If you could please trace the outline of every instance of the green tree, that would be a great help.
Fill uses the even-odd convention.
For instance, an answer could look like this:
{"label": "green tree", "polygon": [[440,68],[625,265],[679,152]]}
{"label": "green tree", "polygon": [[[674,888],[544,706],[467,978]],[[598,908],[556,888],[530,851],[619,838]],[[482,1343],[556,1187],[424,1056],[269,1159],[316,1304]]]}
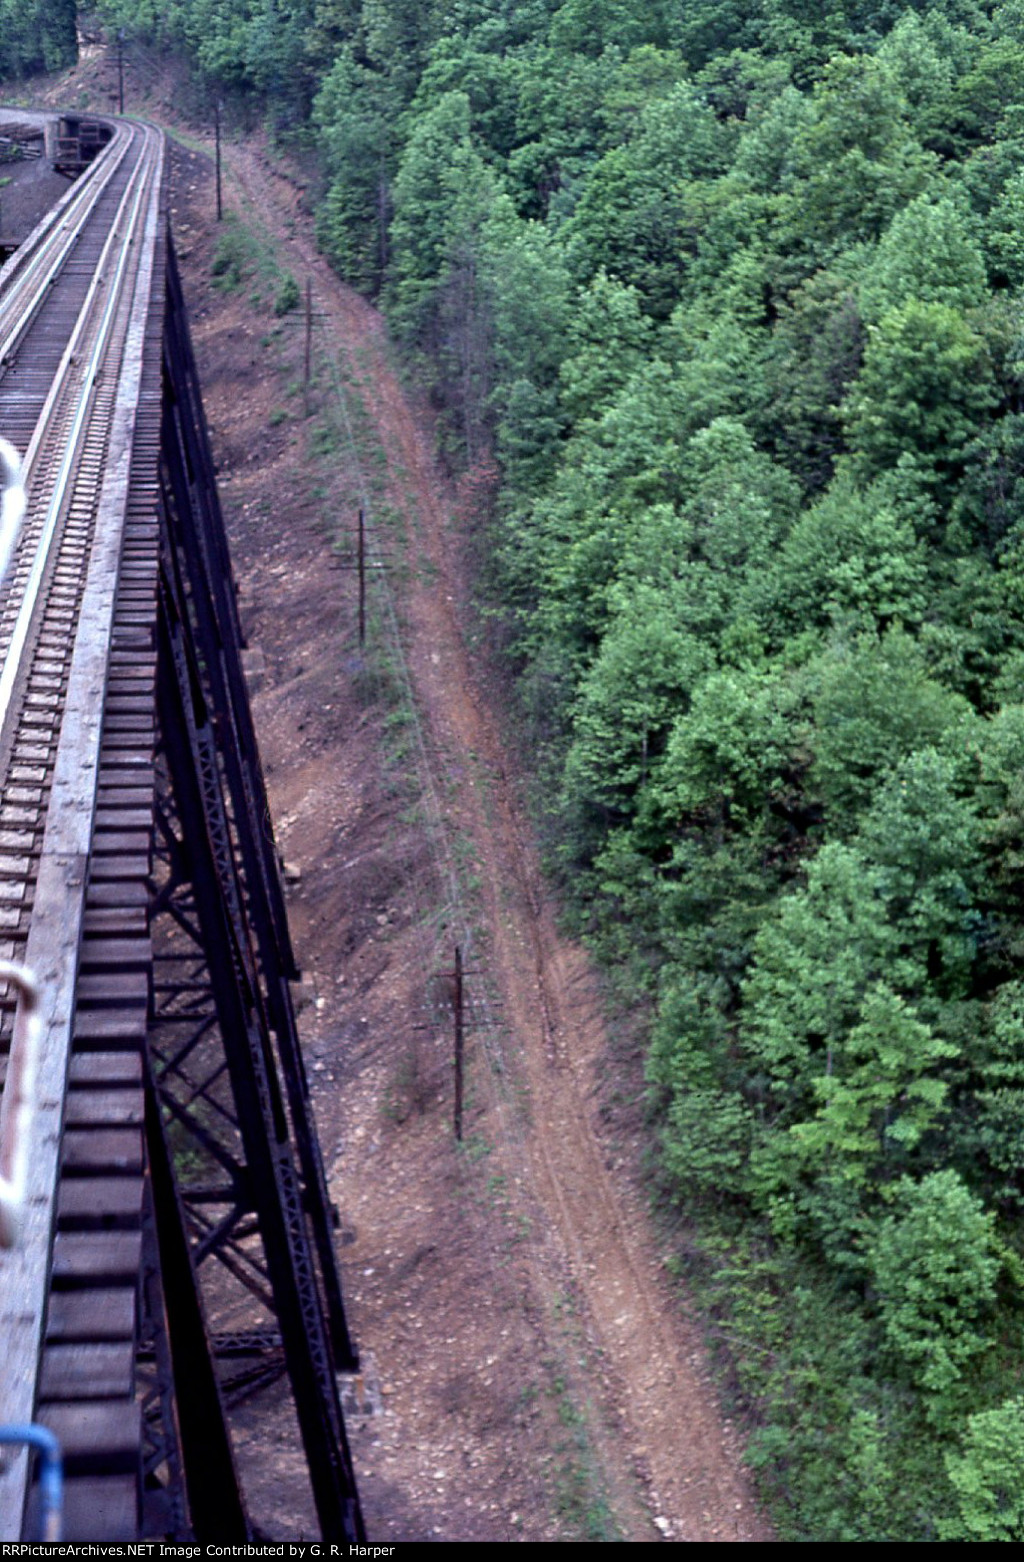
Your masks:
{"label": "green tree", "polygon": [[626,0],[566,0],[557,7],[552,18],[549,36],[551,47],[563,54],[600,54],[611,45],[627,50],[645,44],[664,46],[668,36],[668,16],[673,8],[663,0],[653,0],[649,6],[637,7]]}
{"label": "green tree", "polygon": [[630,50],[623,60],[608,88],[599,112],[609,145],[620,144],[632,139],[641,127],[644,110],[649,104],[669,95],[686,75],[686,66],[678,53],[649,44],[644,44]]}
{"label": "green tree", "polygon": [[596,160],[610,145],[604,109],[619,72],[621,58],[617,50],[607,51],[596,58],[584,53],[564,54],[544,42],[529,49],[529,63],[519,77],[515,149],[510,154],[507,166],[508,187],[522,215],[562,222],[578,200]]}
{"label": "green tree", "polygon": [[602,269],[580,294],[578,303],[567,324],[569,349],[560,366],[562,406],[573,424],[595,419],[641,367],[653,348],[652,322],[641,311],[639,294],[634,287],[609,277]]}
{"label": "green tree", "polygon": [[395,94],[389,78],[358,63],[350,45],[341,47],[328,74],[324,77],[312,111],[330,184],[317,211],[317,237],[338,270],[351,284],[366,292],[378,293],[387,275],[390,249],[391,188],[397,151]]}
{"label": "green tree", "polygon": [[[490,400],[495,381],[494,286],[495,258],[502,246],[509,262],[516,248],[504,240],[515,231],[515,213],[497,178],[472,144],[468,98],[462,93],[448,93],[419,120],[408,141],[394,182],[394,218],[392,224],[392,318],[408,342],[425,350],[441,368],[435,383],[444,402],[453,410],[463,455],[472,465],[480,455],[488,432]],[[516,270],[510,263],[505,270],[510,293],[505,318],[510,318],[515,304]],[[534,246],[520,233],[519,270],[527,268]],[[540,352],[535,331],[532,337],[534,357]]]}
{"label": "green tree", "polygon": [[881,240],[875,256],[858,289],[861,312],[866,322],[878,322],[888,311],[914,302],[939,304],[962,313],[981,304],[986,292],[986,274],[982,253],[957,205],[951,199],[922,194],[897,213]]}
{"label": "green tree", "polygon": [[924,146],[946,154],[950,150],[956,113],[954,103],[955,83],[976,56],[979,42],[974,33],[943,16],[938,7],[920,12],[906,9],[879,45],[876,56],[905,103],[916,133]]}
{"label": "green tree", "polygon": [[802,144],[815,122],[814,108],[807,96],[789,84],[774,99],[754,112],[736,150],[733,171],[735,178],[755,191],[772,196],[791,196],[797,191],[803,172]]}
{"label": "green tree", "polygon": [[1017,175],[1008,180],[989,213],[982,229],[982,239],[994,281],[1017,288],[1024,282],[1024,237],[1021,232],[1024,219],[1024,175]]}
{"label": "green tree", "polygon": [[443,8],[433,0],[361,0],[360,39],[368,63],[389,73],[393,79],[402,107],[412,102],[433,44],[444,32],[447,20]]}
{"label": "green tree", "polygon": [[308,51],[307,39],[312,19],[312,0],[254,0],[247,30],[244,60],[246,77],[266,103],[272,121],[277,128],[292,128],[307,121],[315,92]]}
{"label": "green tree", "polygon": [[800,697],[785,674],[727,668],[709,674],[692,693],[689,711],[676,716],[647,806],[672,822],[698,819],[706,826],[721,827],[755,819],[782,789],[800,742],[796,726]]}
{"label": "green tree", "polygon": [[679,625],[671,609],[671,597],[655,588],[637,587],[629,594],[605,632],[598,655],[582,681],[573,723],[573,742],[566,764],[566,796],[605,809],[624,810],[662,748],[664,735],[672,719],[710,664],[709,648]]}
{"label": "green tree", "polygon": [[1024,1540],[1024,1397],[1006,1399],[996,1408],[977,1412],[968,1418],[959,1453],[945,1455],[946,1469],[957,1498],[956,1518],[940,1522],[940,1538],[947,1541],[982,1542],[1019,1542]]}
{"label": "green tree", "polygon": [[607,593],[627,557],[639,559],[641,578],[653,570],[655,579],[670,577],[675,564],[689,560],[689,532],[675,509],[684,489],[686,424],[693,411],[685,383],[657,357],[637,372],[593,426],[587,425],[568,443],[555,481],[506,541],[515,554],[512,570],[532,583],[531,634],[544,631],[576,655],[585,655],[596,646],[608,617]]}
{"label": "green tree", "polygon": [[192,0],[181,12],[181,26],[185,41],[200,74],[207,82],[244,92],[251,86],[246,67],[246,58],[251,10],[248,0],[229,0],[226,5],[219,0]]}
{"label": "green tree", "polygon": [[724,150],[714,116],[690,85],[684,83],[643,111],[640,131],[628,145],[611,149],[591,173],[564,235],[580,279],[586,281],[600,269],[639,289],[648,311],[664,318],[681,295],[685,257],[693,252],[693,240],[688,230],[690,181],[722,170]]}
{"label": "green tree", "polygon": [[861,365],[866,337],[853,286],[847,279],[831,271],[819,271],[777,303],[778,316],[765,360],[766,399],[762,427],[764,440],[798,476],[812,495],[826,486],[833,474],[835,462],[845,446],[840,407]]}
{"label": "green tree", "polygon": [[739,48],[755,48],[762,38],[762,5],[756,0],[702,0],[702,3],[669,8],[669,32],[672,43],[695,70],[713,60],[722,53]]}
{"label": "green tree", "polygon": [[819,788],[833,829],[850,832],[862,810],[891,770],[916,749],[953,742],[971,719],[968,702],[949,692],[931,678],[919,646],[900,628],[891,629],[879,638],[866,634],[848,645],[839,639],[815,665],[816,683],[812,696],[814,716],[812,783]]}
{"label": "green tree", "polygon": [[954,478],[962,471],[968,447],[980,419],[995,403],[992,371],[983,343],[959,312],[942,303],[920,303],[914,300],[888,311],[870,331],[863,369],[847,400],[844,412],[848,438],[858,472],[867,478],[896,466],[902,456],[932,485]]}
{"label": "green tree", "polygon": [[453,237],[451,207],[468,186],[475,189],[488,174],[471,142],[469,100],[463,92],[446,93],[417,123],[406,144],[394,186],[394,217],[392,225],[394,317],[405,335],[413,340],[425,337],[433,319],[440,287],[448,269]]}
{"label": "green tree", "polygon": [[797,489],[789,474],[756,449],[747,429],[737,420],[719,416],[694,435],[688,447],[683,514],[689,525],[693,557],[705,560],[713,569],[736,576],[749,569],[764,567],[777,546],[784,526],[798,507]]}
{"label": "green tree", "polygon": [[884,982],[879,982],[863,997],[860,1019],[829,1054],[829,1069],[813,1082],[816,1110],[789,1128],[790,1153],[799,1164],[801,1174],[836,1183],[850,1183],[872,1192],[906,1162],[927,1131],[935,1126],[945,1106],[949,1085],[935,1074],[935,1066],[956,1055],[956,1047],[937,1037]]}
{"label": "green tree", "polygon": [[[905,757],[881,788],[863,819],[857,839],[860,849],[882,872],[882,888],[889,918],[897,925],[904,948],[914,950],[927,963],[932,983],[942,985],[947,996],[966,992],[969,971],[976,954],[977,916],[973,909],[980,857],[981,829],[967,783],[973,779],[973,765],[960,754],[924,746]],[[970,742],[971,724],[957,724],[960,738]]]}
{"label": "green tree", "polygon": [[496,421],[498,449],[509,489],[514,492],[536,492],[554,469],[562,426],[559,405],[559,380],[564,337],[570,312],[570,283],[561,252],[546,227],[514,218],[504,202],[483,230],[481,264],[493,325],[494,384],[489,409]]}
{"label": "green tree", "polygon": [[744,1033],[746,1049],[764,1071],[772,1093],[783,1104],[794,1090],[802,1103],[807,1101],[815,1079],[834,1073],[835,1050],[860,1019],[865,998],[882,980],[909,992],[921,984],[923,973],[917,963],[900,955],[898,936],[886,918],[882,877],[855,848],[835,843],[824,846],[808,868],[806,887],[784,897],[774,918],[766,922],[756,940],[752,967],[744,988]]}
{"label": "green tree", "polygon": [[717,1201],[744,1191],[751,1144],[755,1135],[755,1121],[751,1109],[739,1094],[713,1089],[681,1090],[673,1099],[663,1133],[664,1166],[675,1187],[677,1201],[689,1203],[694,1199]]}
{"label": "green tree", "polygon": [[449,33],[435,41],[419,82],[410,115],[418,119],[451,91],[464,93],[469,101],[471,130],[477,144],[491,153],[500,166],[519,142],[518,111],[522,75],[529,67],[519,51],[508,51],[510,27],[507,20],[495,18],[490,26],[476,28],[470,36]]}
{"label": "green tree", "polygon": [[933,1398],[932,1415],[941,1415],[944,1401],[969,1364],[990,1345],[980,1326],[993,1305],[1000,1261],[993,1218],[951,1169],[931,1173],[919,1182],[904,1177],[894,1191],[892,1212],[880,1222],[869,1256],[884,1349],[910,1374],[912,1381]]}
{"label": "green tree", "polygon": [[[959,136],[968,143],[996,137],[1008,112],[1020,103],[1024,77],[1024,63],[1021,56],[1020,22],[1008,35],[986,40],[971,67],[961,75],[954,88],[953,103],[954,124]],[[1009,15],[1015,8],[1011,6],[1001,6],[996,17]]]}
{"label": "green tree", "polygon": [[810,249],[820,263],[856,242],[876,240],[905,203],[921,193],[935,177],[937,160],[923,150],[909,123],[906,100],[884,64],[867,56],[838,55],[830,61],[813,93],[814,119],[802,128],[794,140],[793,157],[802,176],[799,207],[794,208],[792,241]]}
{"label": "green tree", "polygon": [[968,1024],[956,1086],[959,1097],[959,1112],[951,1127],[955,1162],[983,1188],[991,1202],[1005,1211],[1016,1211],[1024,1200],[1024,990],[1017,981],[1003,981],[987,1003],[977,1006]]}
{"label": "green tree", "polygon": [[77,59],[76,8],[74,0],[0,0],[0,77],[13,78],[39,71],[53,71],[73,64]]}
{"label": "green tree", "polygon": [[811,508],[799,517],[783,541],[776,560],[765,581],[766,612],[780,641],[815,627],[842,626],[845,631],[882,629],[896,620],[908,626],[921,622],[929,601],[928,552],[909,521],[877,486],[862,491],[846,471]]}

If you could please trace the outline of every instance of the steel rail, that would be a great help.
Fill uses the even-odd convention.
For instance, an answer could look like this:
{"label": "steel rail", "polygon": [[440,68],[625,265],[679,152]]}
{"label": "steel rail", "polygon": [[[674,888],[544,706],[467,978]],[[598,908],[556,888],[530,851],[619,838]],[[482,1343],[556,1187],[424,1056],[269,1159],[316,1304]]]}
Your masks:
{"label": "steel rail", "polygon": [[[71,221],[69,208],[60,224],[53,226],[52,217],[41,222],[25,244],[31,244],[36,234],[43,237],[15,296],[15,304],[23,291],[33,289],[27,303],[19,305],[16,319],[0,342],[0,376],[9,363],[16,345],[24,338],[95,212],[98,201],[116,175],[132,144],[132,135],[121,126],[117,135],[90,168],[101,168],[101,173],[92,179],[75,209],[75,221]],[[24,515],[16,526],[5,527],[0,537],[0,586],[4,581],[21,534]],[[27,480],[39,442],[61,382],[56,379],[38,422],[36,433],[23,462],[23,478]],[[4,295],[6,267],[0,274],[0,332],[4,329],[4,319],[15,308]],[[73,356],[70,347],[66,355],[68,368]],[[48,226],[54,227],[47,240]]]}
{"label": "steel rail", "polygon": [[[116,134],[59,204],[46,215],[0,271],[0,373],[5,367],[72,251],[97,202],[116,174],[132,143],[132,133],[120,126]],[[8,318],[17,311],[13,324],[8,324]],[[21,302],[28,293],[28,302]]]}
{"label": "steel rail", "polygon": [[[21,660],[35,612],[70,479],[80,451],[86,420],[91,410],[98,373],[109,346],[115,314],[122,301],[122,288],[149,172],[145,150],[127,186],[84,303],[23,463],[24,483],[29,490],[37,474],[40,447],[55,405],[74,369],[79,394],[29,574],[24,587],[15,626],[0,675],[0,743],[1,747],[13,695],[21,670]],[[106,304],[94,333],[92,349],[83,368],[77,361],[82,338],[92,324],[93,306],[101,288],[106,288]],[[107,269],[114,246],[122,243],[111,280],[107,283]],[[0,585],[6,573],[9,557],[0,559]],[[132,204],[123,236],[121,227],[129,200]]]}

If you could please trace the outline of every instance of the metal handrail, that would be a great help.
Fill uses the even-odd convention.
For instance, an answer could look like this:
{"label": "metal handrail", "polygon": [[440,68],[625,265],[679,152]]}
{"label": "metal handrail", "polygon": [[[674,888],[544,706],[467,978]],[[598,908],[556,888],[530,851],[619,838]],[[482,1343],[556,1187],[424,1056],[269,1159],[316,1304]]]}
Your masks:
{"label": "metal handrail", "polygon": [[20,991],[21,999],[18,1006],[0,1110],[0,1247],[12,1248],[17,1241],[26,1188],[30,1136],[35,1109],[35,1080],[42,1033],[39,986],[34,975],[26,968],[7,961],[0,961],[0,981],[8,982]]}
{"label": "metal handrail", "polygon": [[26,1445],[39,1454],[40,1540],[46,1543],[60,1541],[63,1537],[63,1457],[60,1442],[50,1430],[36,1423],[0,1425],[0,1444]]}
{"label": "metal handrail", "polygon": [[0,586],[4,579],[17,542],[26,506],[26,500],[22,474],[22,464],[17,451],[5,440],[0,437],[0,472],[3,478],[3,492],[0,507]]}

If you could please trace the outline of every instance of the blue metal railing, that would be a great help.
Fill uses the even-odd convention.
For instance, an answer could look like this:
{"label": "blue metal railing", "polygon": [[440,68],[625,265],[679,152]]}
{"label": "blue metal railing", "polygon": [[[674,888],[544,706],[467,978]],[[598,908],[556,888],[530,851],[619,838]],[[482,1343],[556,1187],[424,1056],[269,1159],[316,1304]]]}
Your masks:
{"label": "blue metal railing", "polygon": [[9,1444],[26,1445],[39,1455],[40,1531],[39,1539],[46,1542],[59,1541],[62,1537],[63,1493],[63,1462],[60,1444],[54,1434],[40,1424],[20,1424],[0,1425],[0,1445]]}

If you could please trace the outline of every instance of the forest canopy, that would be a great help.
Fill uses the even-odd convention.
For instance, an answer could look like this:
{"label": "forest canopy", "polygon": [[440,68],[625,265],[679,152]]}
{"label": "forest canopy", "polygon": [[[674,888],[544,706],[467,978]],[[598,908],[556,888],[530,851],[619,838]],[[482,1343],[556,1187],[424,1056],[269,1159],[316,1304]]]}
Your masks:
{"label": "forest canopy", "polygon": [[[649,1003],[651,1111],[663,1192],[699,1231],[681,1260],[729,1357],[752,1431],[751,1453],[783,1537],[834,1541],[1024,1539],[1022,1208],[1024,1193],[1024,325],[1024,3],[764,0],[167,0],[101,0],[106,25],[188,54],[199,82],[266,112],[275,131],[315,145],[323,171],[318,237],[344,278],[379,300],[443,410],[449,459],[501,475],[490,521],[496,594],[541,768],[549,837],[578,921],[623,987]],[[6,4],[0,59],[7,73],[61,62],[63,8]]]}
{"label": "forest canopy", "polygon": [[77,57],[76,10],[75,0],[0,0],[0,79],[14,78],[38,71],[54,71],[74,63]]}

